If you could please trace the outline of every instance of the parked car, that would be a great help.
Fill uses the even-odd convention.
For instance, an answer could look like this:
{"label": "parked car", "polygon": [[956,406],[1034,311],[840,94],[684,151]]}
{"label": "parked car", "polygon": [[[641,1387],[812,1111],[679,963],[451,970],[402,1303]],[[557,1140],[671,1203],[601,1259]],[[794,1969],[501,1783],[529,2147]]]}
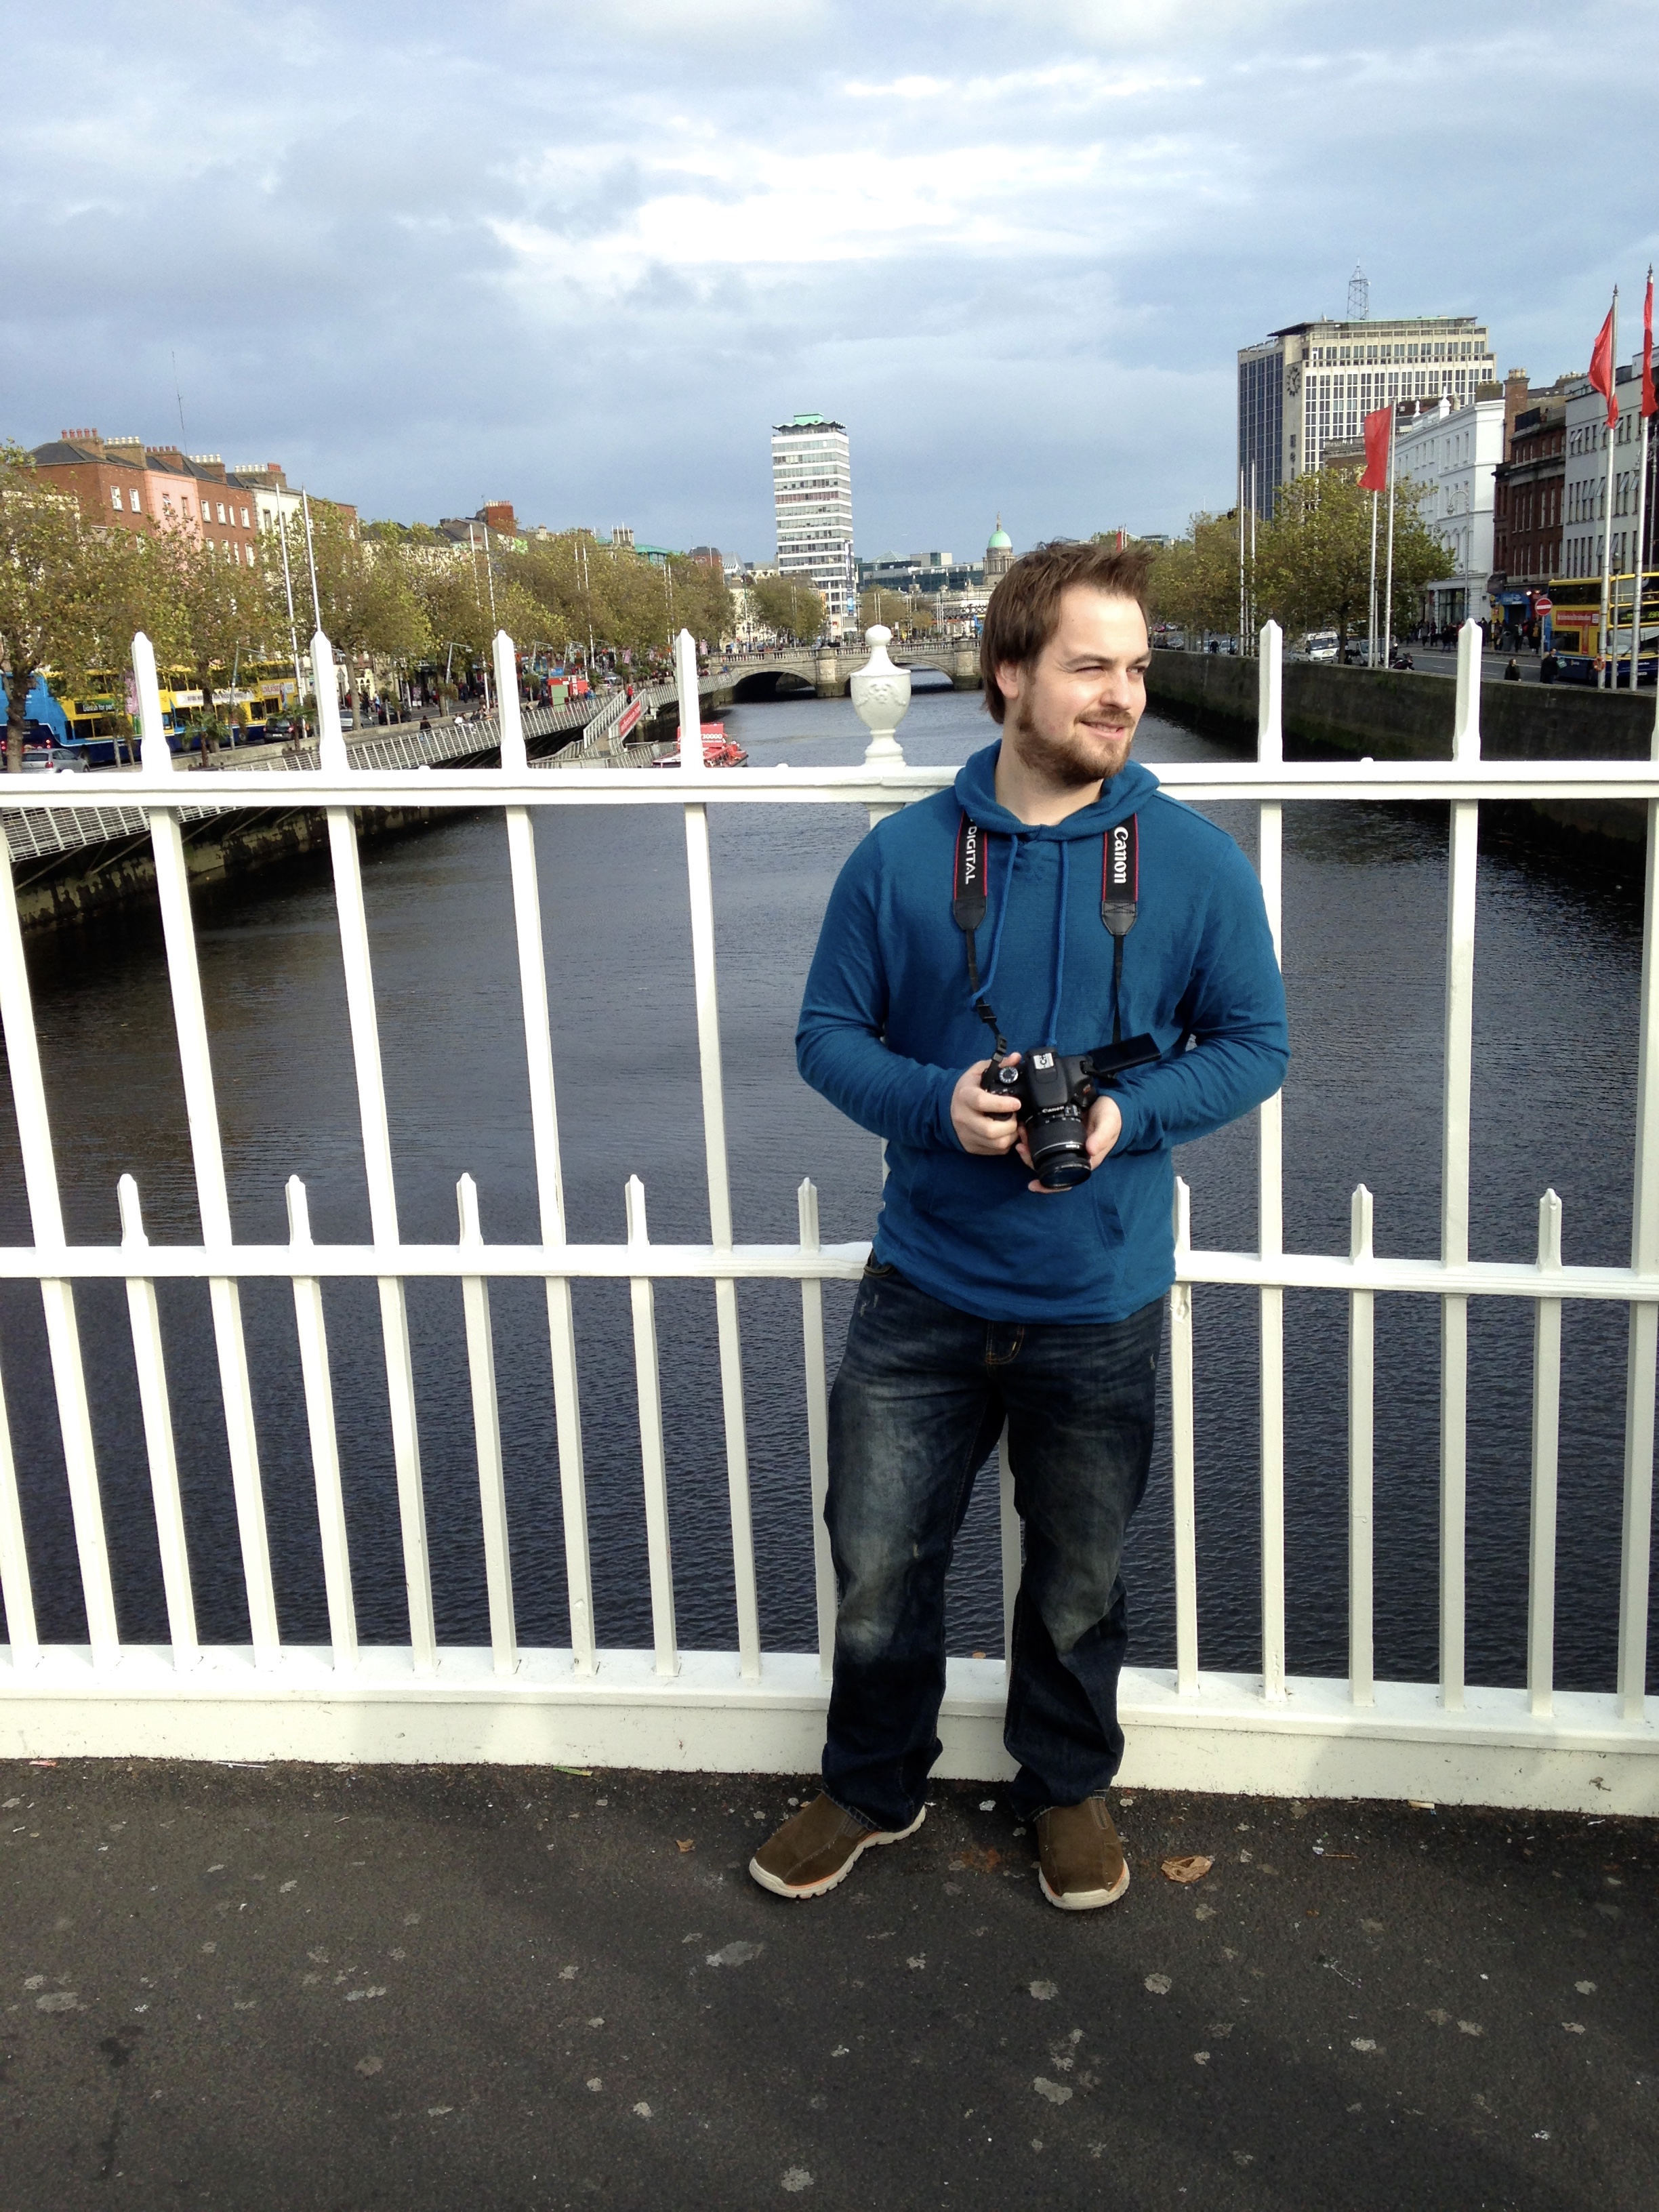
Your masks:
{"label": "parked car", "polygon": [[1338,637],[1334,630],[1310,634],[1305,641],[1304,651],[1307,659],[1322,662],[1335,662],[1338,657]]}
{"label": "parked car", "polygon": [[86,773],[89,768],[84,747],[73,743],[61,744],[48,742],[38,744],[26,744],[22,765],[25,773]]}

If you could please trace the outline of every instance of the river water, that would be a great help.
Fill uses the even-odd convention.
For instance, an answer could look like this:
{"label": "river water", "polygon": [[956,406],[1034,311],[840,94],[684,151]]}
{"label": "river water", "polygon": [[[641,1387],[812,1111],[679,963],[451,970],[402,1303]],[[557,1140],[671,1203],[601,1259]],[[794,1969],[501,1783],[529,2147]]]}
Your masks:
{"label": "river water", "polygon": [[[1287,807],[1284,950],[1295,1056],[1285,1092],[1287,1247],[1346,1252],[1352,1188],[1370,1186],[1382,1254],[1437,1249],[1446,825],[1443,808]],[[1476,1257],[1530,1260],[1541,1192],[1560,1193],[1569,1262],[1627,1261],[1641,921],[1634,890],[1501,842],[1482,853],[1477,957],[1472,1249]],[[654,1239],[707,1240],[682,819],[675,810],[581,810],[538,817],[570,1234],[620,1241],[626,1176],[643,1176]],[[457,1176],[476,1176],[488,1238],[534,1241],[536,1214],[503,824],[480,814],[364,853],[403,1235],[453,1239]],[[880,1188],[878,1146],[799,1082],[793,1022],[829,885],[866,824],[860,808],[711,809],[732,1192],[739,1240],[793,1241],[800,1177],[818,1184],[826,1240],[866,1237]],[[283,1181],[304,1177],[319,1240],[366,1239],[368,1225],[338,946],[327,875],[319,869],[204,905],[198,931],[237,1237],[284,1240]],[[31,954],[70,1237],[115,1241],[117,1176],[134,1173],[155,1242],[198,1236],[160,929],[144,918]],[[1431,1679],[1436,1670],[1438,1310],[1429,1298],[1377,1302],[1376,1666],[1382,1677]],[[1565,1316],[1556,1667],[1563,1686],[1610,1687],[1615,1650],[1626,1317],[1621,1309],[1577,1304]],[[1346,1672],[1346,1302],[1334,1293],[1287,1296],[1287,1656],[1294,1673]],[[1200,1636],[1206,1667],[1260,1665],[1255,1303],[1247,1292],[1196,1292]],[[1471,1311],[1468,1679],[1524,1679],[1531,1314],[1522,1302],[1484,1301]],[[658,1286],[679,1637],[685,1645],[730,1649],[737,1640],[711,1286]],[[763,1644],[801,1650],[815,1644],[799,1294],[791,1285],[740,1289]],[[600,1283],[575,1291],[599,1642],[648,1645],[650,1626],[627,1285]],[[409,1291],[439,1631],[446,1643],[488,1641],[484,1572],[459,1285],[415,1283]],[[540,1287],[506,1283],[492,1292],[520,1634],[530,1644],[568,1644],[550,1376]],[[384,1376],[372,1285],[326,1293],[360,1632],[367,1642],[407,1641]],[[242,1642],[248,1629],[205,1290],[178,1285],[160,1291],[203,1640]],[[286,1285],[243,1290],[283,1635],[325,1643],[326,1617],[291,1299]],[[123,1292],[96,1285],[78,1293],[123,1637],[165,1642],[166,1619]],[[0,1352],[43,1636],[81,1641],[85,1629],[37,1293],[0,1286]],[[1197,1245],[1249,1248],[1255,1238],[1253,1121],[1184,1151]],[[739,706],[726,724],[757,763],[852,763],[866,738],[844,701]],[[1173,1657],[1168,1443],[1162,1444],[1127,1567],[1139,1662]],[[951,1649],[1000,1650],[994,1480],[986,1478],[965,1526],[951,1600]],[[977,696],[920,690],[901,734],[911,761],[954,765],[988,738]],[[0,1236],[28,1241],[9,1096],[0,1121]],[[1149,715],[1137,744],[1146,762],[1224,757],[1225,745]],[[832,1370],[851,1292],[831,1285],[825,1299]],[[1218,807],[1215,817],[1253,849],[1253,809]]]}

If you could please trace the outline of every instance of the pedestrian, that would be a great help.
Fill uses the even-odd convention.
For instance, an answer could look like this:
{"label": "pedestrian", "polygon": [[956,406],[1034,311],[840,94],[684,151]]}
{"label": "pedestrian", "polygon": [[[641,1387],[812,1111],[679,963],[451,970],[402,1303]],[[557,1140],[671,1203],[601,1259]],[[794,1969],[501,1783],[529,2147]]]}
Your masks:
{"label": "pedestrian", "polygon": [[1544,652],[1540,659],[1539,678],[1540,684],[1552,684],[1556,683],[1559,665],[1553,646]]}
{"label": "pedestrian", "polygon": [[1518,660],[1515,654],[1511,653],[1505,668],[1503,680],[1507,683],[1517,683],[1521,681],[1521,672]]}
{"label": "pedestrian", "polygon": [[[1112,1904],[1129,1879],[1105,1796],[1124,1751],[1115,1704],[1127,1632],[1120,1553],[1150,1467],[1164,1301],[1174,1278],[1172,1147],[1225,1126],[1279,1088],[1287,1059],[1283,992],[1259,884],[1238,847],[1205,817],[1167,797],[1129,752],[1146,703],[1147,559],[1139,550],[1067,543],[1038,548],[1015,563],[990,601],[981,647],[985,701],[1002,739],[971,757],[951,790],[896,811],[862,840],[834,886],[807,984],[796,1043],[801,1074],[852,1120],[885,1138],[888,1180],[830,1404],[826,1510],[839,1599],[821,1793],[761,1846],[750,1873],[780,1897],[814,1898],[836,1887],[866,1846],[896,1842],[921,1826],[945,1679],[945,1577],[976,1474],[1006,1426],[1025,1556],[1013,1620],[1005,1742],[1016,1764],[1012,1809],[1036,1828],[1042,1895],[1066,1911]],[[1039,1128],[992,1070],[1064,1078],[1058,1059],[1127,1038],[1144,1057],[1100,1097],[1086,1086]]]}

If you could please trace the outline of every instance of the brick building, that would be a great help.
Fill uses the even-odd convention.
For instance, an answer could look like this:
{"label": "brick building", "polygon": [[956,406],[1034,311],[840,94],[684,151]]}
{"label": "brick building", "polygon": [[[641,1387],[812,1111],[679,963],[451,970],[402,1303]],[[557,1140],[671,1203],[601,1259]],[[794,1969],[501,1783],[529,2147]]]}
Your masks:
{"label": "brick building", "polygon": [[[33,456],[42,480],[76,495],[88,519],[137,531],[175,526],[248,568],[254,567],[259,535],[300,512],[300,494],[289,487],[281,465],[275,462],[229,470],[217,454],[185,455],[174,446],[149,447],[137,438],[104,439],[95,428],[64,429],[58,440],[35,447]],[[352,506],[313,498],[313,507],[329,505],[355,524],[357,511]]]}
{"label": "brick building", "polygon": [[1532,396],[1532,404],[1515,415],[1507,459],[1495,473],[1494,583],[1499,594],[1523,593],[1546,587],[1551,576],[1561,574],[1563,503],[1565,469],[1565,398],[1561,393],[1547,392]]}
{"label": "brick building", "polygon": [[252,491],[230,475],[218,455],[185,456],[176,447],[149,447],[137,438],[103,439],[94,428],[63,431],[58,440],[34,447],[33,457],[42,480],[75,494],[88,520],[137,531],[176,526],[251,568],[255,565],[259,520]]}

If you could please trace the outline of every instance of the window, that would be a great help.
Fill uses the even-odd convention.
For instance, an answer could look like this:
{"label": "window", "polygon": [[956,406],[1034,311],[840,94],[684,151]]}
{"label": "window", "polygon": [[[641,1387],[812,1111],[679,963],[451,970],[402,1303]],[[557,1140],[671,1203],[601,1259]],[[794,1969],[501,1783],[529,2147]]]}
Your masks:
{"label": "window", "polygon": [[227,520],[226,510],[223,504],[220,503],[217,507],[217,519],[220,524],[224,525]]}
{"label": "window", "polygon": [[112,503],[115,511],[119,512],[121,508],[121,494],[119,487],[112,487],[111,491]]}
{"label": "window", "polygon": [[250,516],[248,509],[244,507],[241,510],[241,525],[244,529],[250,527]]}
{"label": "window", "polygon": [[131,489],[129,495],[131,510],[135,513],[141,512],[141,503],[139,492],[136,489]]}

